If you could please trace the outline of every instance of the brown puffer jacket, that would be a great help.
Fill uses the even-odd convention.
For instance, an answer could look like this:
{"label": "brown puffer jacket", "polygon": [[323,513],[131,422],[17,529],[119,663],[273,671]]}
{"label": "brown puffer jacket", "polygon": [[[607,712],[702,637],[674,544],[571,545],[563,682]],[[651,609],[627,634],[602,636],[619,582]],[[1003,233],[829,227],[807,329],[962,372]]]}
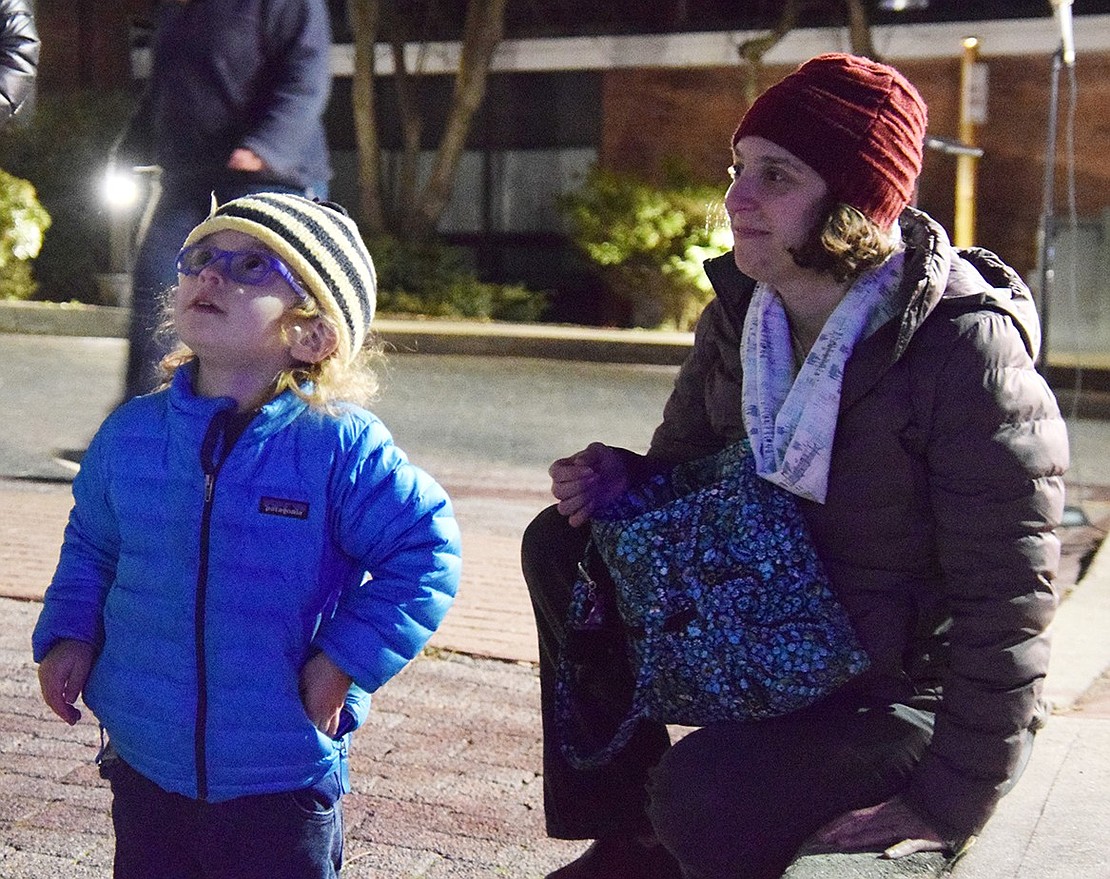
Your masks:
{"label": "brown puffer jacket", "polygon": [[[872,684],[887,681],[938,713],[933,741],[904,798],[948,839],[959,840],[979,830],[1021,770],[1021,753],[1045,712],[1039,693],[1050,655],[1047,630],[1058,600],[1053,586],[1060,545],[1053,531],[1062,516],[1069,441],[1054,395],[1033,366],[1041,331],[1030,294],[1015,272],[986,250],[955,251],[941,226],[912,208],[901,219],[908,252],[902,289],[905,305],[900,321],[892,321],[857,346],[846,366],[826,503],[801,502],[820,555],[873,661]],[[710,453],[743,436],[739,335],[754,283],[737,270],[729,254],[705,264],[717,293],[699,321],[694,349],[682,368],[645,462],[685,460]]]}

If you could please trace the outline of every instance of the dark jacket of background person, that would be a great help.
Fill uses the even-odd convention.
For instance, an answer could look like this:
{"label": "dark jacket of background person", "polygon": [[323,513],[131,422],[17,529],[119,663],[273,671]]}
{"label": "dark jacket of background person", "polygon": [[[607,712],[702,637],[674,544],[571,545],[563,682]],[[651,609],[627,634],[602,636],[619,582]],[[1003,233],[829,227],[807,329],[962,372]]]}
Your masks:
{"label": "dark jacket of background person", "polygon": [[135,164],[158,164],[168,173],[207,176],[223,172],[229,155],[238,147],[251,149],[269,165],[269,179],[300,189],[330,179],[328,152],[322,119],[331,89],[330,59],[331,29],[326,4],[312,0],[246,0],[230,3],[217,0],[160,3],[149,84],[117,150],[117,160]]}
{"label": "dark jacket of background person", "polygon": [[[903,313],[857,345],[846,366],[826,504],[799,501],[839,599],[845,604],[874,665],[859,685],[909,692],[911,703],[937,712],[935,736],[902,797],[947,837],[960,840],[980,829],[1023,767],[1019,765],[1029,737],[1047,713],[1040,694],[1049,654],[1046,629],[1058,601],[1051,578],[1058,565],[1059,542],[1051,530],[1061,516],[1068,451],[1065,426],[1052,393],[1032,364],[1040,333],[1030,293],[1014,272],[987,250],[955,251],[942,228],[923,213],[908,208],[901,221],[908,252],[901,291]],[[646,458],[630,463],[640,468],[703,456],[743,437],[739,335],[754,283],[737,270],[730,253],[706,264],[717,294],[699,321],[694,351],[681,370]]]}
{"label": "dark jacket of background person", "polygon": [[10,120],[30,95],[34,84],[39,60],[40,44],[34,20],[32,4],[26,0],[0,0],[0,117],[5,121]]}
{"label": "dark jacket of background person", "polygon": [[162,0],[154,39],[149,83],[135,114],[113,152],[113,162],[123,170],[132,165],[160,165],[160,195],[141,237],[133,267],[131,328],[124,399],[149,391],[159,383],[158,365],[169,346],[156,330],[161,323],[161,295],[176,282],[175,257],[185,236],[208,215],[213,195],[220,203],[258,192],[286,192],[313,198],[326,198],[330,169],[323,117],[330,91],[331,22],[326,0]]}

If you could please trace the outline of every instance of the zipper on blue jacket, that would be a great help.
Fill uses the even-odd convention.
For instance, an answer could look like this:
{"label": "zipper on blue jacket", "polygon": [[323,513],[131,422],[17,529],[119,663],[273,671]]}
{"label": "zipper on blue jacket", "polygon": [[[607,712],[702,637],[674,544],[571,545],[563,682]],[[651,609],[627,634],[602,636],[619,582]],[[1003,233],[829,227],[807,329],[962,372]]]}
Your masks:
{"label": "zipper on blue jacket", "polygon": [[205,801],[208,796],[208,784],[206,754],[207,696],[206,627],[206,608],[212,511],[217,477],[232,448],[255,413],[240,413],[233,409],[225,409],[216,413],[208,427],[200,451],[200,462],[204,477],[204,502],[200,527],[200,539],[194,625],[197,684],[197,699],[194,740],[198,800]]}

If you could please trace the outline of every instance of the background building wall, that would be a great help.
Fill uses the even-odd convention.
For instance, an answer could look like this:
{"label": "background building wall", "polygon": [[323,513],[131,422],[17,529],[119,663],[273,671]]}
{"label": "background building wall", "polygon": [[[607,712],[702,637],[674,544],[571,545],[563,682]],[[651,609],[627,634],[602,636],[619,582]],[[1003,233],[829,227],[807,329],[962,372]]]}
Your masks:
{"label": "background building wall", "polygon": [[[746,107],[741,74],[736,66],[693,69],[637,68],[606,71],[603,88],[603,128],[598,160],[605,166],[657,179],[663,160],[680,156],[700,179],[727,185],[726,169],[731,136]],[[985,153],[978,165],[977,243],[1006,256],[1024,276],[1036,274],[1050,86],[1051,57],[985,57],[989,77],[987,122],[978,129],[978,143]],[[1110,199],[1110,127],[1105,109],[1110,105],[1110,52],[1085,56],[1077,67],[1078,95],[1075,124],[1076,208],[1080,218],[1100,218]],[[929,106],[929,134],[955,139],[959,130],[960,60],[955,57],[898,61],[897,65],[916,86]],[[955,156],[927,150],[917,203],[951,230],[954,212]],[[1066,75],[1060,76],[1060,128],[1057,149],[1057,213],[1063,216],[1068,182],[1063,174],[1067,163],[1064,133],[1068,100]],[[761,74],[761,85],[770,85],[793,69],[793,64],[769,66]]]}
{"label": "background building wall", "polygon": [[150,0],[35,0],[36,22],[42,41],[38,81],[39,89],[45,93],[73,91],[83,89],[116,89],[129,87],[131,80],[130,57],[131,20],[137,15],[148,15],[153,4]]}

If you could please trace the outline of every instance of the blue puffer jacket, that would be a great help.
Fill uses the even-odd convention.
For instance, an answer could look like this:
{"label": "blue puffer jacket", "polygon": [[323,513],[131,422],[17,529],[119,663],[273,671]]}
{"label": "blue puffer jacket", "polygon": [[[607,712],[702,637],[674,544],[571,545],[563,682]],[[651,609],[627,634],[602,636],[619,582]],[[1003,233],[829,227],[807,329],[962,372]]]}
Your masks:
{"label": "blue puffer jacket", "polygon": [[337,418],[321,415],[287,392],[266,405],[228,450],[224,430],[234,410],[233,400],[197,397],[186,366],[167,391],[133,400],[111,415],[93,439],[74,485],[74,502],[60,560],[32,639],[37,662],[59,638],[84,639],[100,650],[83,695],[125,761],[166,790],[209,801],[308,787],[342,764],[348,737],[332,740],[312,726],[298,694],[299,671],[313,652],[321,649],[354,680],[347,704],[356,726],[366,718],[370,695],[420,651],[451,605],[460,572],[459,535],[448,498],[438,484],[407,460],[376,416],[352,406]]}

